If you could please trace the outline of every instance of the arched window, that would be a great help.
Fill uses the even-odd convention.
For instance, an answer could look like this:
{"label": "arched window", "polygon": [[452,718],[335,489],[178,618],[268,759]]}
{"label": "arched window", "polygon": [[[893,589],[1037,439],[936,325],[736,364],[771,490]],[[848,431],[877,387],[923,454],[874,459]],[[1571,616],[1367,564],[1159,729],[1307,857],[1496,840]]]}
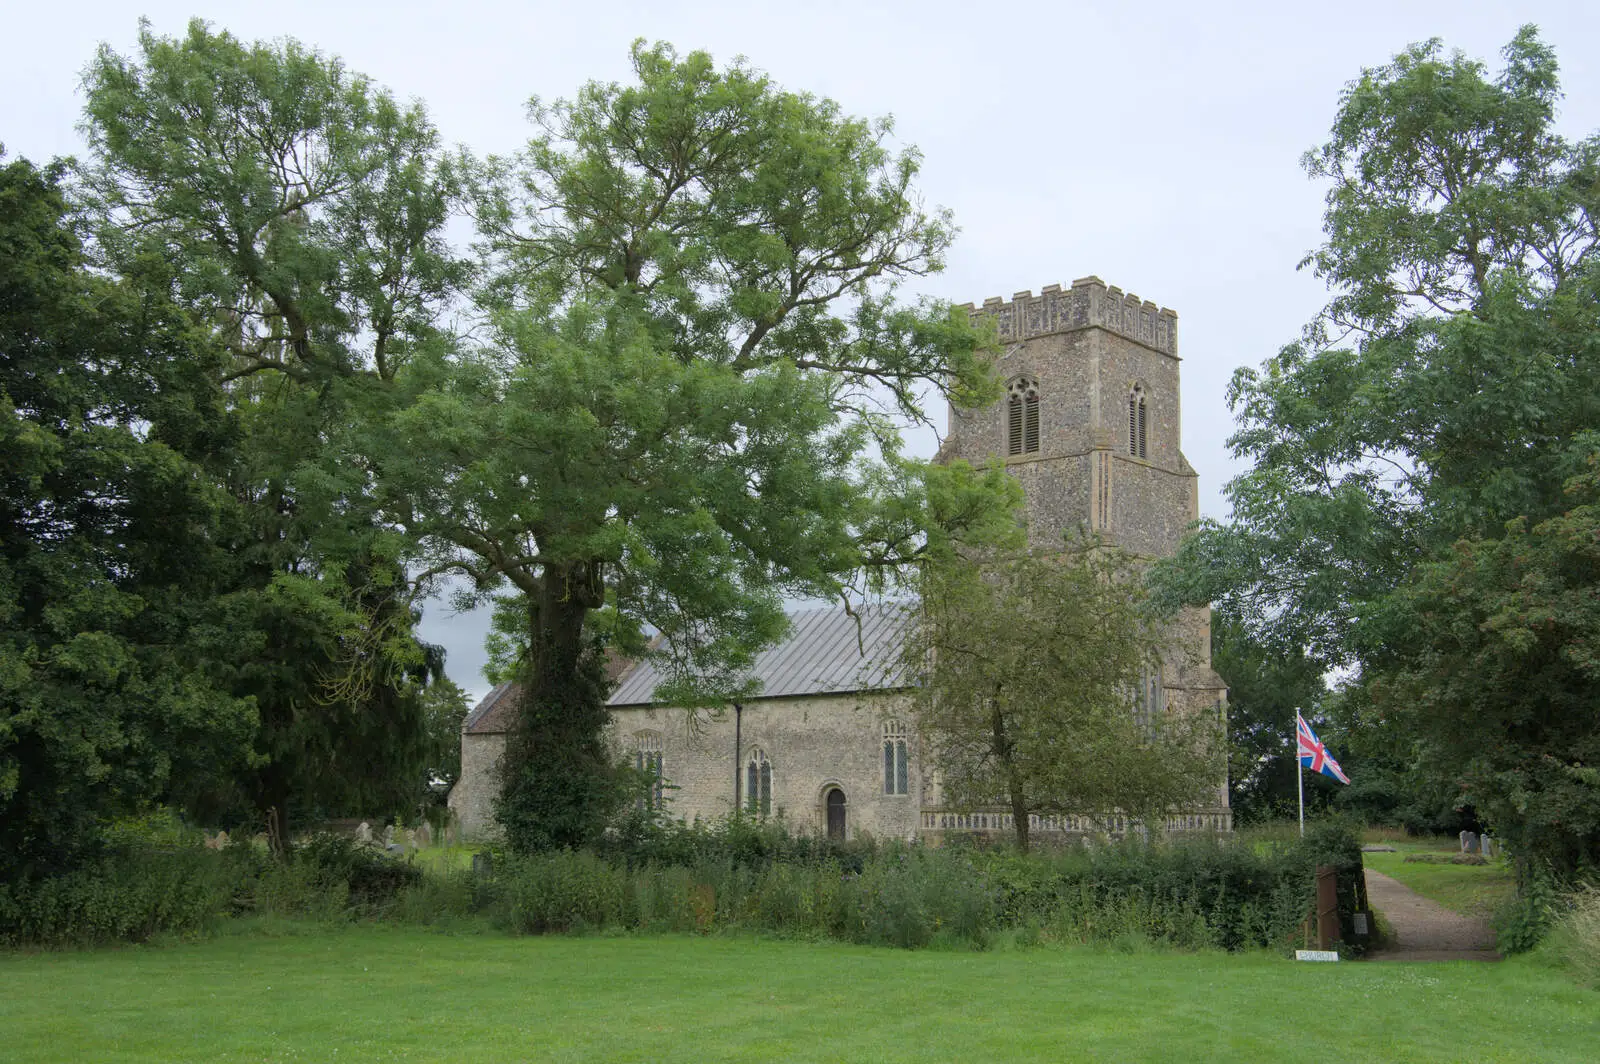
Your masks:
{"label": "arched window", "polygon": [[641,811],[660,808],[662,803],[664,774],[661,736],[654,732],[645,731],[635,734],[634,766],[644,779],[649,781],[646,792],[639,800],[638,806]]}
{"label": "arched window", "polygon": [[1128,403],[1129,423],[1129,454],[1142,458],[1147,457],[1146,428],[1146,398],[1142,385],[1136,384],[1130,393]]}
{"label": "arched window", "polygon": [[883,792],[887,795],[905,795],[909,793],[908,750],[908,733],[904,724],[894,719],[883,724]]}
{"label": "arched window", "polygon": [[759,748],[753,748],[748,759],[746,769],[746,792],[747,812],[754,815],[765,816],[770,815],[772,802],[772,766],[766,754]]}
{"label": "arched window", "polygon": [[1016,455],[1038,452],[1040,448],[1039,386],[1032,378],[1020,377],[1012,380],[1008,386],[1007,413],[1007,439],[1008,455]]}

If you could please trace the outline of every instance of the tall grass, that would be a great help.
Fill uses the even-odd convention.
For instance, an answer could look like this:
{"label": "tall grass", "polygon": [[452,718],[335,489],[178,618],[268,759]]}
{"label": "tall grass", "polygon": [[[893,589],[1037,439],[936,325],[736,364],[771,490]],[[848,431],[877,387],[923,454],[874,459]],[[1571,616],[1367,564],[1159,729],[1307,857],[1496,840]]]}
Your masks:
{"label": "tall grass", "polygon": [[1555,920],[1545,946],[1560,964],[1566,967],[1581,984],[1600,989],[1600,886],[1588,885],[1580,888],[1568,898],[1569,905]]}

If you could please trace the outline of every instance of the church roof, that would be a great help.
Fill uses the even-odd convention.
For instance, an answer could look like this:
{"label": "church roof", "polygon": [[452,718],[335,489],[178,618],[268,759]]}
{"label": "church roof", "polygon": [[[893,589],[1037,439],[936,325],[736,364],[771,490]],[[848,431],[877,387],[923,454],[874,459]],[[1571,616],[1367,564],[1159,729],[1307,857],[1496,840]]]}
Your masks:
{"label": "church roof", "polygon": [[[841,606],[790,612],[790,632],[782,641],[757,655],[749,676],[760,683],[760,692],[755,699],[895,689],[906,686],[898,658],[910,615],[904,604],[886,603],[856,608],[853,616]],[[651,704],[655,690],[665,677],[648,659],[624,674],[608,702],[610,708]]]}
{"label": "church roof", "polygon": [[[749,676],[761,684],[756,699],[898,689],[907,686],[898,657],[910,616],[905,604],[886,603],[856,608],[853,616],[839,606],[789,612],[790,632],[781,642],[757,655]],[[649,705],[665,675],[649,660],[621,665],[620,661],[608,662],[608,673],[620,682],[606,704],[614,708]],[[509,682],[498,685],[468,714],[462,730],[475,734],[504,733],[511,729],[516,687]]]}

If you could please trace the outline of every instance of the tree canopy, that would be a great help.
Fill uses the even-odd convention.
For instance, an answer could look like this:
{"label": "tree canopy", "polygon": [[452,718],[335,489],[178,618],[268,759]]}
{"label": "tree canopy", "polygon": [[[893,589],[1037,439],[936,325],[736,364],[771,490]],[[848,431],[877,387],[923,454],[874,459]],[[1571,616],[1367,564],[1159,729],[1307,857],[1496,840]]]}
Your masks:
{"label": "tree canopy", "polygon": [[1160,679],[1164,653],[1171,650],[1169,628],[1150,606],[1134,561],[1103,543],[1071,544],[1065,552],[955,559],[927,566],[919,583],[921,602],[903,660],[909,674],[922,678],[916,690],[919,733],[939,774],[942,800],[959,809],[1004,807],[1011,813],[1017,842],[1026,851],[1030,838],[1030,814],[1088,816],[1107,824],[1114,815],[1158,825],[1168,813],[1203,800],[1223,779],[1221,721],[1213,714],[1182,711],[1164,704]]}
{"label": "tree canopy", "polygon": [[100,821],[160,797],[182,779],[211,778],[217,764],[233,764],[232,748],[247,742],[257,723],[254,706],[220,681],[211,666],[225,643],[212,600],[231,563],[216,541],[225,506],[199,457],[228,443],[232,429],[205,372],[216,361],[191,336],[182,313],[169,300],[90,270],[61,186],[63,172],[16,161],[0,167],[0,497],[0,877],[68,864],[93,844]]}
{"label": "tree canopy", "polygon": [[850,597],[952,540],[1013,524],[1002,475],[931,466],[902,456],[895,416],[919,417],[923,388],[972,400],[992,394],[982,334],[947,304],[897,302],[898,283],[940,269],[953,232],[947,215],[924,211],[913,190],[918,154],[889,147],[890,123],[852,119],[830,101],[784,90],[740,62],[719,69],[708,56],[636,43],[631,84],[588,84],[572,99],[530,106],[539,133],[515,158],[457,159],[486,258],[475,298],[484,318],[482,336],[418,351],[384,417],[369,421],[363,439],[385,512],[421,549],[428,575],[465,574],[479,600],[508,588],[524,634],[521,722],[507,756],[501,817],[520,846],[572,844],[593,833],[606,795],[601,647],[642,654],[648,628],[675,683],[657,698],[707,705],[744,691],[741,670],[785,629],[784,596]]}
{"label": "tree canopy", "polygon": [[[1553,128],[1560,86],[1554,54],[1528,26],[1507,45],[1500,74],[1433,41],[1409,47],[1389,65],[1364,72],[1343,94],[1329,142],[1305,157],[1308,172],[1329,182],[1324,243],[1305,260],[1334,290],[1325,314],[1262,368],[1237,371],[1229,395],[1240,426],[1229,445],[1253,467],[1228,485],[1232,521],[1202,526],[1166,573],[1168,590],[1189,601],[1218,600],[1261,641],[1287,655],[1302,651],[1320,665],[1350,667],[1362,696],[1344,700],[1360,727],[1380,730],[1421,780],[1447,784],[1459,802],[1497,810],[1490,826],[1569,868],[1567,847],[1548,848],[1523,831],[1537,816],[1511,778],[1471,772],[1424,723],[1414,687],[1384,679],[1411,675],[1444,648],[1419,645],[1420,633],[1445,634],[1422,614],[1422,588],[1441,586],[1431,566],[1506,538],[1507,522],[1557,520],[1572,505],[1564,487],[1595,454],[1600,375],[1596,302],[1596,210],[1600,203],[1600,139],[1568,140]],[[1576,770],[1586,764],[1578,747],[1555,753],[1545,715],[1513,727],[1501,716],[1472,713],[1462,700],[1460,738],[1528,761],[1552,755]],[[1473,674],[1485,689],[1501,689],[1510,661],[1489,656],[1474,662]],[[1571,705],[1583,701],[1582,673],[1569,671]],[[1577,723],[1592,733],[1597,719],[1588,712]]]}
{"label": "tree canopy", "polygon": [[253,808],[281,847],[291,814],[322,807],[396,810],[417,801],[435,754],[427,743],[422,685],[441,663],[412,633],[417,618],[406,568],[412,547],[377,508],[373,484],[376,455],[352,453],[345,441],[419,346],[443,341],[438,318],[470,270],[448,252],[442,233],[451,201],[434,132],[420,106],[402,106],[339,63],[292,42],[248,46],[196,20],[182,39],[163,39],[142,26],[137,58],[102,49],[85,75],[90,159],[80,172],[83,207],[103,266],[181,308],[204,359],[204,380],[236,432],[228,447],[207,453],[206,474],[221,493],[223,517],[210,545],[229,560],[229,571],[212,591],[213,622],[228,644],[210,663],[224,688],[254,705],[258,727],[225,771],[185,779],[172,797],[213,817]]}

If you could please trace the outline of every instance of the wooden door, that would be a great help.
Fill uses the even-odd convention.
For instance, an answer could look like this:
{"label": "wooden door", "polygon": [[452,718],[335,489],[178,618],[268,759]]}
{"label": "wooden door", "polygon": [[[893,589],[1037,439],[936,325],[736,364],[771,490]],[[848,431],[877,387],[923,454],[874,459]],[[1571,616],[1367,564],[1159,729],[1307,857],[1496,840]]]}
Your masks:
{"label": "wooden door", "polygon": [[827,834],[830,839],[843,840],[846,836],[846,799],[842,790],[835,788],[829,791],[826,797]]}

